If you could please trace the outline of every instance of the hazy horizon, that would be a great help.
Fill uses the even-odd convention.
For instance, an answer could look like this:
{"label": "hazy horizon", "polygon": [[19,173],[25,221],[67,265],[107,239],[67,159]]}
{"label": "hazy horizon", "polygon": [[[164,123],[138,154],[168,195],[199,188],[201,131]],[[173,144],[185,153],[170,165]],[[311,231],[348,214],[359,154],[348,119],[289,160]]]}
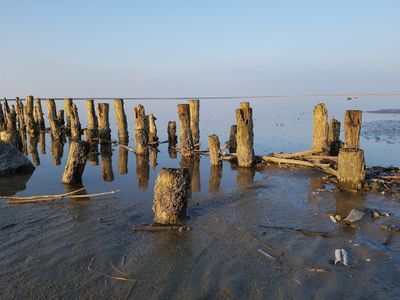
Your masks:
{"label": "hazy horizon", "polygon": [[251,1],[204,1],[196,3],[183,1],[113,1],[70,1],[66,2],[40,1],[10,1],[0,0],[2,24],[0,31],[2,45],[0,49],[0,96],[10,97],[30,95],[52,97],[151,97],[286,95],[317,93],[394,93],[400,91],[400,42],[398,38],[400,1],[336,1],[332,3],[316,1]]}

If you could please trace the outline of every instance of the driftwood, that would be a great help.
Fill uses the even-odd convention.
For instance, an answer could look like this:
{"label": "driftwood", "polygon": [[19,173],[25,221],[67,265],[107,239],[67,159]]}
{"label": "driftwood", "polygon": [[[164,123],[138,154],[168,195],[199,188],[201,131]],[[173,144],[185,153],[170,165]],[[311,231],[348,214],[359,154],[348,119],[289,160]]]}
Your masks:
{"label": "driftwood", "polygon": [[322,152],[322,149],[311,149],[313,150],[309,150],[293,153],[287,154],[283,154],[275,153],[274,155],[275,157],[291,159],[291,158],[295,158],[307,156],[320,153]]}

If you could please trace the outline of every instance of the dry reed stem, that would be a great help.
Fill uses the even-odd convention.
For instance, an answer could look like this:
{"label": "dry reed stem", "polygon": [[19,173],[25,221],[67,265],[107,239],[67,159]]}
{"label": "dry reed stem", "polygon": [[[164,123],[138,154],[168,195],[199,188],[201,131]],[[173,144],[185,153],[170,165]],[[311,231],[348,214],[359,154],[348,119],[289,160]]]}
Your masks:
{"label": "dry reed stem", "polygon": [[85,189],[86,188],[81,188],[74,191],[62,194],[48,195],[43,195],[24,197],[6,196],[0,196],[0,199],[15,200],[24,200],[40,198],[48,198],[59,197],[63,197],[68,196],[81,191]]}
{"label": "dry reed stem", "polygon": [[92,267],[93,262],[95,258],[96,257],[93,257],[90,262],[87,268],[90,271],[104,276],[108,278],[117,280],[126,281],[136,282],[136,280],[132,278],[124,277],[120,277],[109,275],[103,272],[95,270]]}

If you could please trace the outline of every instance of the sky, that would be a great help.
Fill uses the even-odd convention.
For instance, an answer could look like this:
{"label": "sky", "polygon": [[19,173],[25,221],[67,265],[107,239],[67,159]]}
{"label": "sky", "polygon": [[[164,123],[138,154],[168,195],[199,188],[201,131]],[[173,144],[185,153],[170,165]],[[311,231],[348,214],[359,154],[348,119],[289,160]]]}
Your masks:
{"label": "sky", "polygon": [[48,0],[0,0],[0,97],[10,97],[32,95],[39,97],[175,97],[267,95],[290,95],[312,93],[349,93],[353,92],[374,93],[400,92],[400,0],[338,0],[332,1],[310,0],[241,1],[229,0],[180,0],[133,0],[129,1],[77,0],[60,1]]}

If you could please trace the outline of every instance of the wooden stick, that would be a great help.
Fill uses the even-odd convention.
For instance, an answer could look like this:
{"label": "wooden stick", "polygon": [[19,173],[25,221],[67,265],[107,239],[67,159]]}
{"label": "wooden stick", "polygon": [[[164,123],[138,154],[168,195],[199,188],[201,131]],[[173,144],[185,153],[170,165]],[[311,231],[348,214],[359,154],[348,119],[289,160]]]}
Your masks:
{"label": "wooden stick", "polygon": [[41,195],[24,197],[10,196],[0,196],[0,199],[15,200],[26,200],[40,198],[44,198],[63,197],[71,195],[81,191],[85,189],[86,188],[81,188],[70,192],[61,194],[49,195]]}
{"label": "wooden stick", "polygon": [[123,99],[114,99],[114,109],[116,117],[118,129],[118,135],[120,142],[127,143],[128,139],[128,134],[126,116],[124,109],[124,103]]}
{"label": "wooden stick", "polygon": [[181,231],[188,230],[189,227],[186,225],[171,225],[153,224],[146,224],[142,225],[134,225],[132,228],[133,231],[138,232],[153,232],[168,231],[172,230]]}
{"label": "wooden stick", "polygon": [[277,154],[279,153],[274,154],[275,157],[291,159],[292,158],[302,157],[311,155],[319,153],[323,152],[322,151],[322,149],[315,149],[311,150],[307,150],[305,151],[288,154]]}
{"label": "wooden stick", "polygon": [[[114,194],[118,192],[119,192],[119,190],[115,190],[115,191],[106,192],[89,194],[75,195],[64,195],[60,197],[55,197],[47,198],[49,197],[40,198],[17,200],[13,200],[6,202],[9,204],[31,203],[34,203],[48,201],[52,201],[59,200],[64,198],[77,199],[82,198],[95,197],[105,195]],[[81,190],[85,189],[83,188],[84,189],[79,189]]]}

